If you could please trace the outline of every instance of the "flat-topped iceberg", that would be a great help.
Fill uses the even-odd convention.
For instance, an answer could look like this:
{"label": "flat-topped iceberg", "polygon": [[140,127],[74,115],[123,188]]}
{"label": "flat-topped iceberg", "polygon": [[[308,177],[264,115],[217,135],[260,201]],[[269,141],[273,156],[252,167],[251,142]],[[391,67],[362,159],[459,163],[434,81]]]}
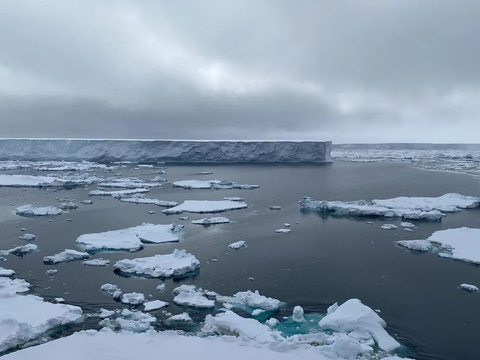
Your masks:
{"label": "flat-topped iceberg", "polygon": [[323,328],[345,333],[353,331],[365,331],[373,337],[379,347],[386,351],[392,351],[401,345],[385,331],[386,324],[384,320],[379,317],[377,313],[367,306],[363,305],[359,299],[350,299],[341,305],[335,310],[328,314],[319,322],[319,326]]}
{"label": "flat-topped iceberg", "polygon": [[201,213],[215,213],[239,209],[247,208],[249,206],[243,202],[224,200],[219,201],[201,200],[187,200],[180,205],[161,211],[166,214],[181,214],[182,212]]}
{"label": "flat-topped iceberg", "polygon": [[61,304],[54,304],[46,302],[40,297],[32,295],[17,295],[19,293],[28,291],[29,284],[23,280],[0,279],[0,353],[17,347],[36,339],[45,333],[57,327],[75,322],[82,317],[82,311],[79,307]]}
{"label": "flat-topped iceberg", "polygon": [[194,286],[190,285],[183,285],[178,287],[173,290],[174,297],[173,302],[178,305],[191,307],[198,308],[202,308],[206,309],[215,307],[215,302],[205,297],[202,291]]}
{"label": "flat-topped iceberg", "polygon": [[190,222],[193,224],[202,225],[206,226],[210,225],[219,224],[230,223],[230,221],[228,218],[224,217],[213,217],[209,218],[203,218],[198,220],[194,220]]}
{"label": "flat-topped iceberg", "polygon": [[52,206],[38,207],[31,205],[24,205],[15,209],[15,214],[21,216],[29,217],[36,216],[40,216],[59,215],[63,213],[63,212],[64,211],[59,208]]}
{"label": "flat-topped iceberg", "polygon": [[89,254],[85,252],[81,252],[71,249],[66,249],[66,250],[57,254],[49,256],[45,256],[42,261],[46,264],[56,264],[75,261],[84,260],[88,259],[90,256]]}
{"label": "flat-topped iceberg", "polygon": [[382,217],[390,218],[395,217],[414,220],[440,220],[444,215],[444,213],[461,211],[461,209],[474,208],[479,207],[480,201],[479,197],[466,196],[454,193],[450,193],[439,197],[399,197],[390,199],[378,200],[372,200],[370,203],[364,200],[347,202],[337,201],[316,201],[309,197],[305,197],[300,202],[302,209],[318,211],[323,211],[337,215],[363,216]]}
{"label": "flat-topped iceberg", "polygon": [[200,263],[194,255],[188,253],[184,250],[175,249],[172,254],[161,255],[157,255],[149,257],[130,259],[124,259],[119,261],[114,264],[114,269],[119,272],[125,275],[143,276],[157,278],[181,277],[189,273],[194,272],[200,267]]}

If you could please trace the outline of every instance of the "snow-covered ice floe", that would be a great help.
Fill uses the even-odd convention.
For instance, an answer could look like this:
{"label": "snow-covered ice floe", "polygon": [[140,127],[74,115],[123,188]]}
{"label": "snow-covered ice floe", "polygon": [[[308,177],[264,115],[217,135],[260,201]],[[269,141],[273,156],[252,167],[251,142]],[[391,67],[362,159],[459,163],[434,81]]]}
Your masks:
{"label": "snow-covered ice floe", "polygon": [[393,224],[383,224],[382,226],[381,224],[381,229],[387,230],[391,230],[398,229],[398,226],[397,226]]}
{"label": "snow-covered ice floe", "polygon": [[170,303],[159,300],[152,300],[154,301],[145,302],[144,305],[144,311],[152,311],[160,309],[169,305],[169,304]]}
{"label": "snow-covered ice floe", "polygon": [[191,285],[181,285],[173,290],[173,295],[175,295],[173,302],[178,305],[206,309],[215,307],[215,302],[205,297],[203,291],[195,286]]}
{"label": "snow-covered ice floe", "polygon": [[125,304],[134,305],[142,305],[145,301],[145,297],[144,295],[140,293],[133,292],[131,293],[124,293],[121,298],[121,302]]}
{"label": "snow-covered ice floe", "polygon": [[11,254],[13,255],[22,256],[29,253],[34,252],[38,250],[38,246],[35,244],[26,244],[26,245],[14,247],[14,248],[6,250],[0,250],[0,255],[6,256]]}
{"label": "snow-covered ice floe", "polygon": [[105,267],[109,265],[110,264],[110,260],[101,258],[99,258],[95,259],[87,260],[83,261],[83,264],[87,266],[98,267]]}
{"label": "snow-covered ice floe", "polygon": [[119,190],[114,191],[96,190],[90,191],[89,194],[91,196],[111,196],[115,198],[120,198],[124,196],[128,196],[141,193],[146,193],[150,191],[149,189],[145,188],[135,188],[137,189]]}
{"label": "snow-covered ice floe", "polygon": [[56,177],[40,176],[27,175],[23,175],[11,174],[13,175],[5,174],[0,174],[0,186],[5,187],[41,187],[62,186],[63,184],[59,182]]}
{"label": "snow-covered ice floe", "polygon": [[290,233],[292,230],[288,228],[282,228],[275,230],[275,233]]}
{"label": "snow-covered ice floe", "polygon": [[[132,333],[138,333],[142,332],[151,331],[152,329],[151,323],[155,322],[156,318],[149,314],[139,311],[133,311],[126,309],[121,310],[123,311],[116,311],[115,314],[107,317],[98,324],[104,327],[103,331],[109,331],[114,330]],[[111,318],[117,316],[113,319]]]}
{"label": "snow-covered ice floe", "polygon": [[406,240],[398,241],[397,244],[412,250],[423,251],[429,251],[434,248],[438,248],[438,253],[440,257],[449,259],[458,260],[475,264],[480,264],[480,229],[463,227],[461,228],[442,230],[434,232],[430,237],[425,240]]}
{"label": "snow-covered ice floe", "polygon": [[235,242],[228,245],[230,246],[227,246],[231,249],[236,250],[247,247],[246,241],[242,240],[242,241]]}
{"label": "snow-covered ice floe", "polygon": [[40,297],[32,295],[21,295],[21,293],[28,291],[30,284],[24,280],[4,278],[0,278],[0,353],[10,350],[27,343],[40,337],[45,333],[60,326],[69,324],[79,320],[82,316],[82,311],[79,307],[61,304],[54,304],[46,302]]}
{"label": "snow-covered ice floe", "polygon": [[180,314],[174,315],[168,318],[166,321],[170,323],[171,322],[180,322],[189,323],[193,322],[193,321],[189,315],[189,314],[185,312]]}
{"label": "snow-covered ice floe", "polygon": [[173,224],[165,225],[157,225],[144,223],[143,225],[119,230],[110,231],[99,233],[86,234],[82,235],[76,239],[76,244],[88,252],[111,251],[137,251],[143,248],[144,243],[158,244],[168,242],[176,242],[180,241],[181,232],[182,226]]}
{"label": "snow-covered ice floe", "polygon": [[242,189],[247,190],[259,188],[259,185],[243,184],[237,184],[231,181],[227,180],[183,180],[179,181],[173,182],[173,187],[178,187],[186,189],[213,189],[221,190],[236,189]]}
{"label": "snow-covered ice floe", "polygon": [[200,267],[200,263],[194,255],[188,253],[184,250],[175,249],[172,254],[161,255],[157,255],[149,257],[130,259],[124,259],[119,261],[114,264],[114,269],[118,272],[125,275],[143,276],[157,278],[181,277],[196,271]]}
{"label": "snow-covered ice floe", "polygon": [[445,214],[443,213],[457,212],[463,209],[475,208],[480,206],[480,198],[453,193],[449,193],[439,197],[399,197],[390,199],[378,200],[373,200],[369,202],[363,200],[347,202],[337,201],[316,201],[309,197],[305,197],[300,202],[302,209],[318,211],[323,211],[337,215],[364,216],[393,218],[397,217],[405,219],[418,220],[440,220]]}
{"label": "snow-covered ice floe", "polygon": [[21,216],[29,217],[36,216],[40,216],[59,215],[63,213],[63,212],[64,211],[59,208],[52,206],[38,207],[31,205],[24,205],[15,209],[15,214]]}
{"label": "snow-covered ice floe", "polygon": [[462,283],[459,287],[463,290],[467,291],[468,292],[479,292],[480,290],[477,286],[471,284]]}
{"label": "snow-covered ice floe", "polygon": [[215,213],[246,208],[249,206],[243,202],[224,200],[219,201],[201,200],[187,200],[179,205],[172,208],[166,209],[161,212],[168,214],[181,214],[182,212],[201,213]]}
{"label": "snow-covered ice floe", "polygon": [[15,271],[10,269],[5,269],[7,268],[0,267],[0,277],[10,277],[15,275]]}
{"label": "snow-covered ice floe", "polygon": [[34,234],[26,233],[20,236],[19,237],[20,240],[31,241],[35,240],[36,238],[36,236]]}
{"label": "snow-covered ice floe", "polygon": [[66,250],[57,254],[49,256],[45,256],[42,261],[46,264],[56,264],[75,261],[84,260],[88,259],[90,256],[89,254],[85,252],[81,252],[74,250],[70,249],[66,249]]}
{"label": "snow-covered ice floe", "polygon": [[162,207],[173,207],[178,205],[178,203],[173,201],[167,201],[156,199],[152,199],[139,195],[135,195],[137,196],[127,197],[121,197],[120,200],[121,202],[125,202],[139,204],[156,205]]}
{"label": "snow-covered ice floe", "polygon": [[172,183],[173,187],[178,187],[186,189],[211,189],[212,185],[209,181],[201,180],[180,180],[182,181],[177,181]]}
{"label": "snow-covered ice floe", "polygon": [[276,299],[260,295],[258,291],[251,292],[253,291],[248,290],[244,292],[239,292],[231,296],[217,296],[216,300],[224,304],[228,304],[234,307],[240,308],[253,311],[255,309],[261,309],[269,311],[275,311],[279,309],[282,305],[281,301]]}
{"label": "snow-covered ice floe", "polygon": [[193,224],[202,225],[206,226],[210,225],[219,224],[230,223],[230,221],[228,218],[224,217],[213,217],[209,218],[203,218],[198,220],[194,220],[190,222]]}

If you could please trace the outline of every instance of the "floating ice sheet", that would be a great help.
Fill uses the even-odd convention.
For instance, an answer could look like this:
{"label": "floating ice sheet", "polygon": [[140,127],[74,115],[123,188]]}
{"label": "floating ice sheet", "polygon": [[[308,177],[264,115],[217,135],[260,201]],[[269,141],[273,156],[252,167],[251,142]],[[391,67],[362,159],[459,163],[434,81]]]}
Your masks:
{"label": "floating ice sheet", "polygon": [[247,204],[243,202],[224,200],[219,201],[201,200],[186,200],[185,202],[175,207],[163,210],[162,212],[166,214],[179,214],[183,212],[200,213],[215,213],[239,209],[248,208]]}

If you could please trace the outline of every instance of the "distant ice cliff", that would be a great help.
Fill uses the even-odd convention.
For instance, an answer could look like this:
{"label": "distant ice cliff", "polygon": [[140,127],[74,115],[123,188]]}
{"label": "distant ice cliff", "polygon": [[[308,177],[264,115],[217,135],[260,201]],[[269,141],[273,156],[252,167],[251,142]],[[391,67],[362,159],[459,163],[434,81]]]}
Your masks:
{"label": "distant ice cliff", "polygon": [[86,139],[0,139],[0,160],[50,160],[111,162],[116,161],[150,162],[159,161],[178,163],[314,163],[331,162],[331,142],[303,141],[200,141],[146,140],[108,140]]}

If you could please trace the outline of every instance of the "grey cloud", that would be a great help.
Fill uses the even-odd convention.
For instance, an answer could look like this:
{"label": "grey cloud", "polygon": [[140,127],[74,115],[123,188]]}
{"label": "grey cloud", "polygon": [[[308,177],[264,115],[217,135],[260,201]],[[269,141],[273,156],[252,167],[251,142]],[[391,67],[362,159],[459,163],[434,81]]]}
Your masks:
{"label": "grey cloud", "polygon": [[459,4],[446,0],[372,0],[359,2],[256,0],[229,2],[213,0],[199,2],[143,1],[25,1],[19,2],[1,2],[0,7],[0,129],[3,136],[22,137],[180,138],[205,139],[274,138],[330,139],[337,141],[472,141],[472,129],[478,129],[480,82],[480,23],[477,18],[480,8],[478,1],[466,0]]}

